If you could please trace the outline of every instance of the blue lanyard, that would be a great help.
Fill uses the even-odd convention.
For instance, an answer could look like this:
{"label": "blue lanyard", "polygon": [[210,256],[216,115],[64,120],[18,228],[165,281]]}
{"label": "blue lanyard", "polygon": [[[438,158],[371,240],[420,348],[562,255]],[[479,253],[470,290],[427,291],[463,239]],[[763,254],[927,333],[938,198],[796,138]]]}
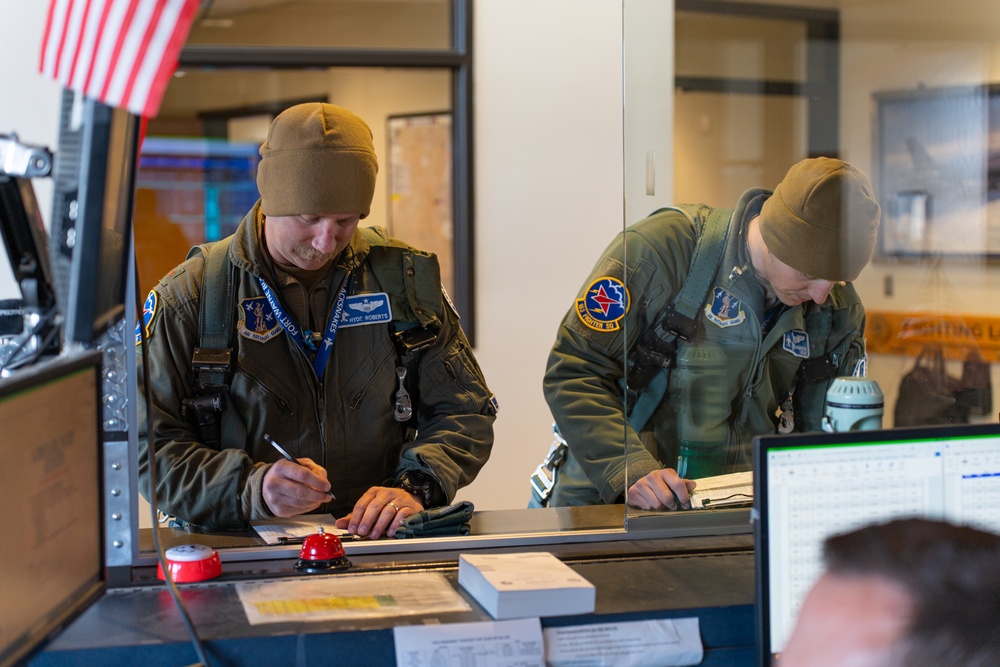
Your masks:
{"label": "blue lanyard", "polygon": [[[318,380],[323,377],[339,327],[343,312],[345,300],[353,282],[352,274],[345,282],[337,298],[336,303],[321,341],[312,360],[313,369]],[[276,317],[286,332],[308,359],[309,355],[309,347],[306,342],[301,329],[288,314],[284,311],[274,293],[260,276],[259,282],[270,305]]]}

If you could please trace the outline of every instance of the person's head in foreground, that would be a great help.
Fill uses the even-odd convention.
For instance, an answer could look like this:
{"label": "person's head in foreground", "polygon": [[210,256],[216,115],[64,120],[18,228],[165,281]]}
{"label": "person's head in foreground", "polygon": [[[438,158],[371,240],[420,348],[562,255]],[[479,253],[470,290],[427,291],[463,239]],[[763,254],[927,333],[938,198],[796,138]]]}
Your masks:
{"label": "person's head in foreground", "polygon": [[1000,535],[940,521],[921,519],[902,519],[866,527],[827,539],[823,549],[827,569],[805,598],[794,630],[777,664],[781,667],[979,667],[1000,666]]}

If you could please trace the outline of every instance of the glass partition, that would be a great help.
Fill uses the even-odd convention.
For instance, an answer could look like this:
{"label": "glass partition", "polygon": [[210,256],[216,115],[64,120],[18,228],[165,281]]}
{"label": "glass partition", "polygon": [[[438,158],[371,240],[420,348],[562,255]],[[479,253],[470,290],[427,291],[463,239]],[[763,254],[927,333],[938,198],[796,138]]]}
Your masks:
{"label": "glass partition", "polygon": [[[595,245],[575,258],[560,257],[556,246],[543,264],[529,266],[530,252],[502,264],[484,261],[474,276],[473,219],[505,220],[511,199],[535,196],[540,178],[510,187],[491,178],[485,187],[487,203],[473,208],[471,66],[467,3],[358,2],[257,4],[248,12],[218,1],[194,30],[158,114],[146,127],[136,194],[135,241],[139,294],[145,295],[156,282],[183,259],[190,246],[229,236],[256,199],[257,151],[273,116],[299,101],[325,100],[359,113],[372,128],[380,168],[371,214],[362,224],[387,226],[391,234],[440,255],[445,285],[475,346],[481,338],[475,326],[480,308],[528,313],[541,310],[551,321],[528,349],[513,342],[515,335],[501,334],[503,364],[541,376],[560,318],[569,311],[603,245],[613,240],[621,229],[620,135],[618,62],[613,62],[614,88],[598,107],[610,109],[600,155],[611,154],[606,196],[612,212],[586,220],[531,211],[517,232],[528,245],[550,233],[553,238],[594,237]],[[517,391],[536,392],[546,421],[528,443],[502,426],[537,417],[502,396],[494,455],[514,450],[522,468],[492,512],[473,523],[485,533],[466,542],[471,547],[507,536],[534,544],[570,540],[574,532],[618,533],[624,530],[621,500],[589,508],[567,507],[527,510],[530,472],[544,459],[551,437],[548,409],[537,387],[524,385]],[[448,21],[410,21],[406,39],[381,36],[345,43],[311,43],[308,37],[287,48],[269,38],[260,46],[246,37],[215,38],[210,31],[230,28],[212,23],[229,16],[236,25],[250,18],[252,24],[282,23],[276,34],[292,34],[284,21],[332,20],[334,5],[373,7],[370,15],[358,10],[350,25],[368,30],[381,16],[395,26],[400,16],[387,17],[385,8],[403,5],[450,12]],[[244,535],[198,536],[228,550],[224,558],[288,557],[288,548],[256,553]],[[349,543],[348,548],[383,551],[445,548],[432,540],[415,545],[380,539],[378,544]],[[541,132],[525,105],[526,142],[531,150],[547,151],[554,138],[529,134]],[[528,275],[527,288],[508,299],[502,298],[513,269]],[[150,559],[148,532],[134,540],[135,564]],[[518,151],[505,170],[520,176],[530,155]],[[138,528],[149,531],[149,506],[139,500]],[[561,282],[549,275],[557,266],[574,265]],[[606,52],[617,53],[618,31],[611,31]],[[565,67],[558,52],[546,53],[552,68]],[[541,74],[539,81],[560,79],[560,71]],[[484,331],[487,345],[496,345],[496,331]],[[511,142],[511,137],[490,137],[486,145]],[[610,445],[619,457],[621,442],[617,432]],[[477,305],[474,295],[487,292],[487,306]],[[594,95],[595,88],[583,86],[573,95]],[[534,160],[559,162],[559,156],[537,155]],[[552,205],[559,212],[566,207],[553,195]],[[604,231],[580,231],[583,226],[604,226]],[[380,52],[383,45],[412,51]],[[490,261],[492,247],[477,250]],[[577,134],[567,133],[567,140],[579,145]],[[527,232],[531,226],[546,227],[536,234]],[[560,173],[549,185],[560,189]],[[509,14],[534,11],[526,5]],[[505,69],[499,75],[522,77]],[[588,157],[598,144],[591,139]],[[412,215],[419,206],[424,218]]]}
{"label": "glass partition", "polygon": [[[608,183],[609,197],[623,193],[623,224],[633,225],[661,207],[685,203],[730,209],[749,188],[773,189],[793,163],[808,156],[840,156],[867,174],[883,209],[875,255],[853,285],[866,309],[867,374],[884,392],[884,426],[996,420],[992,399],[1000,322],[991,297],[998,286],[995,164],[998,11],[989,0],[973,0],[948,8],[931,1],[809,2],[807,6],[702,0],[622,0],[623,183]],[[505,220],[495,212],[559,180],[520,180],[488,172],[472,178],[471,21],[458,20],[468,3],[256,3],[250,11],[219,1],[193,32],[160,115],[147,129],[149,158],[137,198],[136,247],[153,239],[157,252],[140,253],[160,266],[140,267],[141,290],[176,262],[161,251],[224,236],[250,193],[255,144],[277,108],[318,95],[355,109],[372,124],[382,168],[371,222],[393,226],[393,202],[406,162],[394,163],[394,134],[450,118],[452,146],[452,295],[470,333],[478,337],[475,295],[508,297],[506,308],[545,306],[502,332],[483,331],[492,341],[536,322],[554,335],[559,320],[578,296],[604,245],[567,252],[558,239],[591,234],[601,220],[561,216],[561,204],[536,220],[537,233],[520,232],[525,244],[550,244],[546,262],[493,261],[489,247],[474,249],[473,219]],[[708,350],[689,345],[676,371],[698,374],[692,407],[676,413],[651,411],[642,435],[622,423],[627,487],[659,445],[655,431],[668,432],[674,449],[657,455],[663,465],[677,464],[682,443],[717,442],[711,428],[730,407],[713,402],[719,386],[731,381],[732,370]],[[406,16],[406,28],[367,38],[314,40],[312,31],[293,42],[285,22],[306,15],[318,25],[338,14],[332,5],[367,5],[351,19],[351,26],[371,25],[379,15],[390,27]],[[525,463],[509,484],[523,489],[552,437],[540,427],[535,445],[504,443],[506,424],[548,413],[536,406],[533,413],[501,412],[497,446],[513,448]],[[519,101],[527,109],[592,83],[584,76],[551,76]],[[276,27],[269,36],[223,38],[211,31],[239,30],[236,20],[269,21]],[[633,315],[655,297],[655,285],[634,283],[638,273],[624,276]],[[541,25],[560,23],[572,3],[553,1],[548,4],[526,3]],[[535,117],[483,139],[476,151],[495,150],[538,121]],[[510,366],[543,367],[549,349],[512,349]],[[505,292],[511,270],[532,272],[540,277],[530,294]],[[486,114],[501,82],[492,79],[477,90],[477,113]],[[552,149],[543,134],[518,159],[533,163]],[[183,185],[176,169],[179,159],[191,158],[202,175]],[[548,67],[577,72],[554,52],[547,61],[532,63],[533,75]],[[646,330],[626,317],[624,338],[634,344]],[[736,447],[726,469],[747,468],[746,451]],[[713,315],[721,320],[740,316],[722,298]],[[663,387],[664,406],[682,399],[680,387]],[[680,425],[702,425],[693,439],[677,436]],[[621,235],[626,267],[638,249]],[[478,255],[484,271],[473,286],[472,258]],[[473,184],[490,194],[473,207]],[[618,122],[613,116],[579,130],[580,138],[598,125]],[[523,507],[522,493],[510,493],[512,509]],[[777,429],[777,414],[754,414]],[[573,284],[573,294],[551,288],[560,281]],[[496,6],[485,3],[480,10],[495,19]],[[639,408],[635,396],[625,396],[629,412]],[[575,116],[567,113],[560,124],[574,128]],[[612,242],[618,229],[608,227],[603,243]],[[644,518],[651,512],[629,509],[629,517]],[[162,217],[172,225],[152,235]],[[199,203],[180,194],[197,190]],[[500,77],[527,78],[527,70]]]}
{"label": "glass partition", "polygon": [[[998,122],[997,83],[1000,78],[1000,11],[988,1],[971,1],[945,7],[931,0],[760,4],[745,1],[675,0],[673,13],[646,0],[624,0],[626,223],[633,224],[661,205],[686,203],[733,209],[750,188],[773,190],[791,166],[803,158],[823,156],[844,159],[866,174],[882,209],[874,257],[853,284],[833,289],[855,290],[867,314],[861,330],[867,348],[867,365],[855,369],[881,388],[883,427],[997,421],[992,395],[1000,353],[994,333],[1000,329],[995,294],[1000,282],[995,253],[998,225],[996,162]],[[630,486],[642,479],[645,469],[636,466],[656,451],[664,468],[685,468],[687,479],[750,469],[747,445],[754,433],[819,429],[830,403],[822,400],[791,413],[782,388],[767,385],[782,374],[778,357],[745,376],[746,361],[717,353],[702,334],[679,346],[662,398],[640,436],[629,440]],[[743,318],[755,324],[761,316],[719,283],[700,302],[698,327],[737,330]],[[652,516],[656,513],[629,506],[626,523]],[[633,300],[650,293],[649,283],[629,283]],[[642,259],[642,245],[625,246],[630,265]],[[663,160],[653,144],[673,140]],[[752,261],[733,270],[756,274]],[[686,267],[669,275],[672,281],[685,277]],[[761,334],[761,350],[776,342]],[[825,377],[821,400],[835,377]],[[759,212],[750,205],[744,223]]]}

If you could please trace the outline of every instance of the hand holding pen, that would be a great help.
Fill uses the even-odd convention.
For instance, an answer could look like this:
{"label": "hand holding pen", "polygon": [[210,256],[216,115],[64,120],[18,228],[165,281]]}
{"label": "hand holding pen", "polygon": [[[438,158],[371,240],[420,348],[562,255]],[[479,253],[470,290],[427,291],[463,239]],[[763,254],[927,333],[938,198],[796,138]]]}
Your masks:
{"label": "hand holding pen", "polygon": [[279,461],[271,466],[265,474],[262,486],[262,493],[266,504],[271,513],[279,517],[288,517],[312,511],[324,503],[335,498],[331,491],[322,489],[330,486],[325,469],[307,458],[297,459],[290,454],[270,436],[265,434],[264,439],[281,454],[285,461]]}

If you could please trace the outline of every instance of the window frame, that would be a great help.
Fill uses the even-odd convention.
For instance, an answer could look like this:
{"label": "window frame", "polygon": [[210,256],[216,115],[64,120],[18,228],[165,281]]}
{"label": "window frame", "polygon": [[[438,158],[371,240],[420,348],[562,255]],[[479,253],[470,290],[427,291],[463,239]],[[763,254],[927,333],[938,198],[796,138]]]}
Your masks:
{"label": "window frame", "polygon": [[254,68],[271,70],[342,67],[400,68],[409,69],[449,69],[451,73],[452,139],[453,152],[452,169],[452,183],[454,291],[450,296],[463,321],[463,327],[471,344],[475,345],[475,321],[474,194],[473,189],[474,177],[472,75],[473,54],[472,43],[472,0],[451,0],[451,49],[364,49],[325,47],[299,47],[252,45],[185,45],[179,56],[178,67],[184,69],[231,69]]}

